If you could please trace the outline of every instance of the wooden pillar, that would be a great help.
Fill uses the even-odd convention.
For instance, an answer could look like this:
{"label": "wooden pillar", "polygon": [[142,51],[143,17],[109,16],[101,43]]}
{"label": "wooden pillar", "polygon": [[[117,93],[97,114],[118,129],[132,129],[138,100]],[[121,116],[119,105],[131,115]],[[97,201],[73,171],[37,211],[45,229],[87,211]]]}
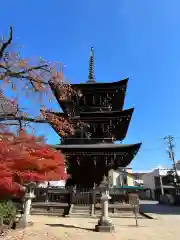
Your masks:
{"label": "wooden pillar", "polygon": [[92,198],[91,202],[92,200],[91,205],[91,216],[95,216],[95,212],[96,202],[96,192],[95,183],[94,186],[92,190]]}
{"label": "wooden pillar", "polygon": [[69,210],[68,214],[69,216],[72,212],[74,205],[75,195],[76,195],[75,191],[76,191],[74,187],[70,189],[70,196],[69,201],[70,199],[69,204]]}
{"label": "wooden pillar", "polygon": [[48,182],[46,190],[45,198],[45,202],[48,203],[49,201],[49,191],[50,183]]}

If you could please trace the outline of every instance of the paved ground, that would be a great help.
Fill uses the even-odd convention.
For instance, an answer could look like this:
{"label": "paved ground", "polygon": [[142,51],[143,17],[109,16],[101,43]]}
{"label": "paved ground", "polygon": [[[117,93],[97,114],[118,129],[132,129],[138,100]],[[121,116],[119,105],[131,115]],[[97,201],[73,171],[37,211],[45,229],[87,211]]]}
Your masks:
{"label": "paved ground", "polygon": [[158,202],[154,201],[140,201],[141,206],[140,206],[142,211],[144,211],[146,213],[155,213],[161,215],[180,215],[180,206],[174,206],[168,205],[158,204]]}
{"label": "paved ground", "polygon": [[[15,232],[10,236],[2,239],[3,240],[43,240],[41,239],[48,240],[72,240],[70,239],[77,240],[89,240],[93,239],[104,240],[114,240],[118,239],[129,240],[172,240],[180,240],[180,229],[179,225],[180,219],[180,214],[158,214],[152,213],[156,219],[151,220],[149,219],[139,219],[139,227],[135,227],[135,220],[132,218],[116,218],[112,219],[115,226],[115,233],[97,233],[93,231],[94,227],[97,222],[97,219],[87,218],[67,218],[36,216],[31,216],[30,219],[34,222],[34,226],[27,229],[23,231]],[[157,209],[163,206],[148,203],[149,210],[154,207]]]}

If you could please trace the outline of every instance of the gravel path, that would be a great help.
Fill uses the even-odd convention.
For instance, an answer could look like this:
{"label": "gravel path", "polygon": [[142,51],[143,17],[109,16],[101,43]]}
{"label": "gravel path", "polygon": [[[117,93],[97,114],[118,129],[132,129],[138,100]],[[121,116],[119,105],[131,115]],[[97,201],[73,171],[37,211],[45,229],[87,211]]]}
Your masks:
{"label": "gravel path", "polygon": [[89,240],[95,239],[102,240],[120,239],[127,240],[171,240],[180,240],[180,230],[179,225],[180,219],[180,215],[157,215],[157,220],[141,219],[139,221],[139,227],[135,227],[135,220],[132,218],[125,219],[123,218],[116,218],[112,219],[115,226],[115,233],[97,233],[93,231],[94,227],[97,222],[97,219],[85,218],[65,218],[37,216],[32,216],[31,219],[34,223],[33,226],[24,230],[16,231],[12,232],[9,236],[0,238],[3,240],[65,240],[63,239],[70,240],[82,240],[80,239]]}
{"label": "gravel path", "polygon": [[94,228],[97,223],[97,219],[89,218],[65,218],[49,216],[30,216],[29,220],[34,222],[34,226],[24,229],[26,230],[12,231],[8,236],[0,238],[2,240],[65,240],[63,239],[70,240],[112,240],[120,239],[127,240],[180,240],[180,229],[179,225],[180,221],[180,207],[160,205],[155,202],[141,201],[141,208],[144,208],[145,213],[149,213],[156,219],[139,219],[139,227],[135,226],[135,218],[113,218],[112,220],[115,227],[115,233],[100,233],[94,232]]}

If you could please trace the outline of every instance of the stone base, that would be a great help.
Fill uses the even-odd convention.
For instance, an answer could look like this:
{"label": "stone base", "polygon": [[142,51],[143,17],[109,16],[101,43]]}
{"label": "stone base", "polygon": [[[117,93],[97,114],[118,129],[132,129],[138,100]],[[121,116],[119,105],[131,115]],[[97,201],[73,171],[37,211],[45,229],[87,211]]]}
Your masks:
{"label": "stone base", "polygon": [[98,222],[98,223],[95,227],[95,231],[98,232],[110,232],[114,231],[114,225],[110,222],[112,221],[107,220],[103,221],[102,220],[101,218]]}
{"label": "stone base", "polygon": [[100,226],[102,225],[96,225],[95,227],[95,231],[98,232],[113,232],[114,230],[114,226],[113,225],[109,226],[102,226],[104,225]]}
{"label": "stone base", "polygon": [[26,223],[22,220],[18,221],[15,225],[15,229],[21,229],[32,226],[33,224],[33,222],[28,222]]}

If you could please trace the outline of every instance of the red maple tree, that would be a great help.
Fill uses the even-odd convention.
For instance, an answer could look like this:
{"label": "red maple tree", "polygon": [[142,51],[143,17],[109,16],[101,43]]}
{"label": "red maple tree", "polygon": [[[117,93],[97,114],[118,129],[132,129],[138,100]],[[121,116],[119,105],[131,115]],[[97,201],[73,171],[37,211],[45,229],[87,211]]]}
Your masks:
{"label": "red maple tree", "polygon": [[38,183],[46,181],[54,181],[63,179],[67,179],[67,175],[65,171],[65,166],[64,157],[62,153],[58,151],[53,149],[48,145],[44,143],[42,138],[33,136],[28,134],[22,129],[18,134],[14,134],[9,132],[1,132],[0,135],[0,197],[1,199],[8,196],[13,196],[17,197],[22,196],[25,190],[26,185],[32,182]]}

